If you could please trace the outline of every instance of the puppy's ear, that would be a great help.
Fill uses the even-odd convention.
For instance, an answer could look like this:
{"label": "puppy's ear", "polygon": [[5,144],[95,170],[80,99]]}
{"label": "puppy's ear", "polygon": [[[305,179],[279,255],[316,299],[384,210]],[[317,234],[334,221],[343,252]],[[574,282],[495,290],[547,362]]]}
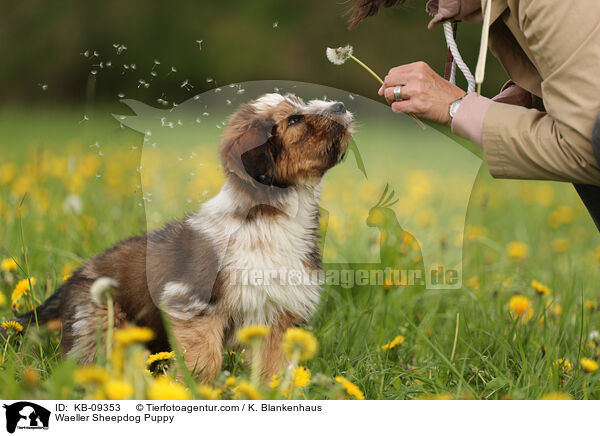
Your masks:
{"label": "puppy's ear", "polygon": [[265,144],[243,153],[241,157],[244,169],[251,178],[263,184],[283,187],[275,178],[275,167],[278,155],[280,151],[280,147],[275,137],[270,137]]}
{"label": "puppy's ear", "polygon": [[272,139],[271,131],[275,122],[267,116],[263,115],[259,116],[251,105],[243,105],[230,119],[220,149],[222,162],[225,170],[235,175],[244,181],[254,183],[254,181],[269,185],[273,184],[274,167],[278,151],[276,144]]}

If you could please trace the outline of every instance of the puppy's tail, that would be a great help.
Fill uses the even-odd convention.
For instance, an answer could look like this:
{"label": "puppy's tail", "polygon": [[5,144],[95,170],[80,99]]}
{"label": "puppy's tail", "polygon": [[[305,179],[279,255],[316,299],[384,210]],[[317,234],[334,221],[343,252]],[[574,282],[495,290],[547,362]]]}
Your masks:
{"label": "puppy's tail", "polygon": [[[12,320],[19,323],[24,329],[29,325],[36,322],[36,316],[38,325],[43,325],[53,320],[60,318],[60,311],[61,301],[64,285],[62,286],[41,305],[37,307],[33,310],[18,316]],[[0,327],[0,337],[6,337],[7,332],[4,328]]]}

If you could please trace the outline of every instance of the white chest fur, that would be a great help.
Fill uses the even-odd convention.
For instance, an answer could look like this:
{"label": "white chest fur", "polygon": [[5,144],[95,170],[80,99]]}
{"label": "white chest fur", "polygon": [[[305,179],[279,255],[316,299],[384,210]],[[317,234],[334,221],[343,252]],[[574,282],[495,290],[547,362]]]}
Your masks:
{"label": "white chest fur", "polygon": [[307,320],[317,304],[320,291],[318,271],[311,271],[307,265],[316,244],[315,240],[320,188],[292,189],[282,202],[275,206],[284,213],[273,216],[257,216],[250,220],[240,218],[240,214],[231,213],[240,204],[234,190],[226,184],[218,195],[204,204],[202,210],[190,219],[190,223],[211,240],[220,255],[220,269],[224,271],[228,280],[221,304],[230,312],[237,327],[256,324],[272,325],[280,314],[288,313]]}

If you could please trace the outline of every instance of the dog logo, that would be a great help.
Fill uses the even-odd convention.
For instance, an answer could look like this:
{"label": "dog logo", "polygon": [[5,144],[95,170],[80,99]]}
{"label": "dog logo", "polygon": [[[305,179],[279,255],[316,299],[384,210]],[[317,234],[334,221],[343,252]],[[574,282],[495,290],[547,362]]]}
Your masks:
{"label": "dog logo", "polygon": [[8,405],[4,405],[6,417],[6,428],[9,434],[14,433],[16,429],[42,429],[47,430],[49,426],[50,411],[43,407],[31,402],[22,401]]}

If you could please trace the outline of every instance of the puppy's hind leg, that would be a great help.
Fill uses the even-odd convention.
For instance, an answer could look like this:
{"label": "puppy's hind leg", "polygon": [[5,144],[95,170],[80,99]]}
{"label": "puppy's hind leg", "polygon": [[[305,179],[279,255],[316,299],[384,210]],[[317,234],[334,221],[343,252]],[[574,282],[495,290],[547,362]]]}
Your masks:
{"label": "puppy's hind leg", "polygon": [[189,320],[183,320],[169,316],[170,323],[173,335],[185,360],[186,367],[192,372],[199,374],[200,379],[205,382],[209,382],[215,379],[221,372],[223,340],[225,324],[225,320],[223,316],[219,315],[206,314],[195,317]]}

